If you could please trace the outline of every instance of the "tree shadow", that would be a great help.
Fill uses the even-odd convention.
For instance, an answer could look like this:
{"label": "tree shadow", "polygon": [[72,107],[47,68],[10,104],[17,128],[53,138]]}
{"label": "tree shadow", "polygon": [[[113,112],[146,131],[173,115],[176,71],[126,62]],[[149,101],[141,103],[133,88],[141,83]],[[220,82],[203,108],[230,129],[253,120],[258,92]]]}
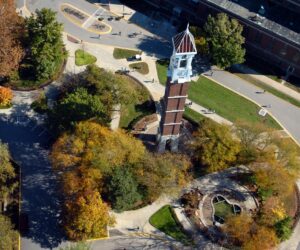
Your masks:
{"label": "tree shadow", "polygon": [[31,244],[38,244],[43,248],[53,248],[58,246],[65,238],[59,224],[60,206],[60,198],[57,191],[57,178],[52,171],[49,159],[49,139],[51,135],[45,132],[43,126],[27,117],[28,121],[23,123],[19,122],[16,117],[12,116],[5,121],[0,120],[0,137],[3,142],[8,143],[11,155],[15,162],[21,166],[21,194],[22,198],[21,207],[21,212],[27,215],[28,219],[28,230],[21,232],[22,238],[29,240]]}

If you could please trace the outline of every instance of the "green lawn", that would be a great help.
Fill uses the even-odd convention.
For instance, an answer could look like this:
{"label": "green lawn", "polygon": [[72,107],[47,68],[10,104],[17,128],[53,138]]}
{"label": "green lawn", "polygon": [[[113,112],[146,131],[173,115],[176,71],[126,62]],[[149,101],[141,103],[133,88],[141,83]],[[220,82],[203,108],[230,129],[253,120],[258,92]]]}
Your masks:
{"label": "green lawn", "polygon": [[230,215],[234,215],[232,207],[233,206],[229,204],[225,201],[217,203],[215,203],[213,204],[215,209],[215,215],[224,219],[228,216]]}
{"label": "green lawn", "polygon": [[139,62],[135,63],[129,64],[129,67],[136,70],[138,72],[145,75],[149,73],[149,68],[147,63],[143,62]]}
{"label": "green lawn", "polygon": [[169,64],[169,60],[160,60],[156,61],[156,67],[159,80],[162,85],[166,85],[167,77],[167,69]]}
{"label": "green lawn", "polygon": [[140,51],[134,50],[122,49],[118,48],[114,48],[113,55],[114,58],[117,59],[125,59],[131,57],[135,55],[143,53]]}
{"label": "green lawn", "polygon": [[240,73],[236,73],[234,74],[245,80],[255,85],[260,88],[265,90],[274,95],[282,99],[287,101],[292,104],[298,107],[300,107],[300,101],[297,100],[283,93],[259,80],[252,77],[246,74]]}
{"label": "green lawn", "polygon": [[150,224],[161,231],[172,237],[177,240],[184,242],[188,242],[188,238],[186,234],[182,231],[181,227],[173,216],[173,214],[171,210],[172,209],[170,205],[165,205],[167,206],[164,206],[151,216],[149,220]]}
{"label": "green lawn", "polygon": [[[264,123],[269,127],[277,129],[282,129],[279,125],[273,118],[268,115],[266,117],[262,117],[258,115],[259,107],[254,103],[235,93],[227,89],[203,76],[201,76],[197,82],[191,82],[189,89],[189,97],[192,101],[205,107],[216,111],[216,113],[225,118],[235,123],[238,120],[244,120],[253,123]],[[158,75],[161,84],[165,85],[166,79],[168,62],[159,60],[156,64]],[[187,111],[187,115],[194,117],[197,116],[191,112],[192,111]]]}
{"label": "green lawn", "polygon": [[266,117],[262,117],[258,115],[259,107],[254,103],[235,93],[227,89],[203,76],[201,76],[197,82],[192,82],[189,87],[189,98],[193,101],[205,107],[216,111],[216,113],[225,118],[233,122],[240,120],[244,120],[250,123],[264,123],[271,128],[280,129],[280,127],[274,119],[268,115]]}
{"label": "green lawn", "polygon": [[186,107],[184,113],[184,118],[190,121],[198,124],[199,122],[205,118],[205,116],[204,116],[199,113],[195,111],[190,108]]}
{"label": "green lawn", "polygon": [[121,115],[119,127],[122,128],[126,129],[130,129],[133,124],[136,121],[141,118],[149,114],[155,113],[155,106],[151,99],[150,95],[146,88],[140,85],[132,79],[128,77],[125,76],[128,84],[131,84],[131,87],[137,90],[139,96],[136,101],[133,102],[126,105],[122,105],[121,110]]}
{"label": "green lawn", "polygon": [[89,53],[84,51],[84,50],[79,49],[75,51],[75,64],[78,66],[80,66],[92,64],[96,62],[97,60],[97,58]]}

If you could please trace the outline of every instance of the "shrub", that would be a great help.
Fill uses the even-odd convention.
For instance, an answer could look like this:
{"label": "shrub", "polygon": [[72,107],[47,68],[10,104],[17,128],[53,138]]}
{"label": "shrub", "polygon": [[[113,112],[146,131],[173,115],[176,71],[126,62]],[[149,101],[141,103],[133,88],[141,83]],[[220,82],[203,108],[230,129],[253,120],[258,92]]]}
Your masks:
{"label": "shrub", "polygon": [[279,221],[275,224],[275,230],[278,238],[282,241],[289,239],[292,233],[291,225],[292,223],[292,218],[288,216],[287,217]]}

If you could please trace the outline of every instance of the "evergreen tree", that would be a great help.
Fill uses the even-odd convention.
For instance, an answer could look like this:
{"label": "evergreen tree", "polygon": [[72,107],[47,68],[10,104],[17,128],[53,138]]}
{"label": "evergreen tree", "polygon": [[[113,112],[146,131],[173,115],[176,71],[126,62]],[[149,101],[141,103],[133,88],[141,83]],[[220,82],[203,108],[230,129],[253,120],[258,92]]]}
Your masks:
{"label": "evergreen tree", "polygon": [[132,174],[129,170],[129,169],[125,167],[123,168],[121,167],[114,169],[111,179],[109,183],[109,189],[108,187],[110,199],[112,203],[114,209],[118,211],[122,211],[131,209],[134,205],[135,203],[141,199],[141,195],[138,192],[137,187],[138,185]]}
{"label": "evergreen tree", "polygon": [[44,8],[40,10],[36,10],[35,14],[26,20],[26,26],[28,30],[28,39],[31,51],[31,59],[35,68],[36,77],[38,80],[47,79],[51,78],[61,64],[65,57],[65,54],[63,50],[62,29],[62,25],[56,21],[56,13],[49,9]]}

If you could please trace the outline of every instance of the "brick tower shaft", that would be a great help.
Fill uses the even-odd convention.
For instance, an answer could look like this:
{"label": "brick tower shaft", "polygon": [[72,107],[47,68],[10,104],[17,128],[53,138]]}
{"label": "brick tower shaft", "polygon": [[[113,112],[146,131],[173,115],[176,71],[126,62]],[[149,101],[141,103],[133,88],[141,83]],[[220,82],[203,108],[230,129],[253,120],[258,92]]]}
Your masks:
{"label": "brick tower shaft", "polygon": [[161,117],[158,138],[158,152],[164,152],[167,146],[172,151],[178,151],[178,141],[180,134],[180,130],[182,122],[183,113],[184,113],[186,99],[188,94],[188,86],[190,81],[190,77],[192,73],[192,69],[191,65],[193,57],[197,53],[194,41],[194,38],[188,28],[184,31],[173,37],[173,52],[168,70],[168,76],[166,85],[165,94],[161,103]]}

